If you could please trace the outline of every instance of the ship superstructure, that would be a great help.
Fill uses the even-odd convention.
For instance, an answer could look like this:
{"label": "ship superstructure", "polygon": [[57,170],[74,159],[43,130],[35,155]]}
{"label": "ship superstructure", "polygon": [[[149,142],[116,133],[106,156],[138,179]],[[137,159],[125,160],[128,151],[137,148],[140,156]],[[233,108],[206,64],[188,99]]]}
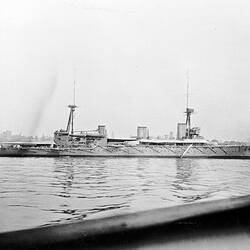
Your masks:
{"label": "ship superstructure", "polygon": [[99,125],[96,130],[80,131],[74,131],[74,113],[77,107],[75,103],[75,80],[74,85],[73,105],[68,105],[70,110],[67,125],[65,130],[63,129],[54,132],[54,140],[56,147],[63,148],[89,148],[99,146],[103,147],[116,146],[131,145],[132,140],[134,145],[177,145],[181,146],[188,145],[204,145],[210,143],[200,136],[200,127],[191,127],[191,116],[194,112],[194,109],[189,107],[189,74],[187,74],[187,100],[186,109],[184,113],[186,114],[185,123],[177,123],[177,133],[176,140],[166,140],[150,139],[148,127],[144,126],[138,126],[136,139],[120,138],[107,138],[107,131],[105,125]]}
{"label": "ship superstructure", "polygon": [[105,125],[99,125],[97,129],[96,130],[80,131],[74,131],[74,112],[77,107],[74,103],[74,105],[70,105],[68,106],[70,110],[69,116],[66,128],[65,130],[63,129],[54,132],[54,141],[56,146],[62,148],[75,147],[79,148],[80,147],[91,147],[95,145],[99,145],[106,146],[107,144],[107,133]]}

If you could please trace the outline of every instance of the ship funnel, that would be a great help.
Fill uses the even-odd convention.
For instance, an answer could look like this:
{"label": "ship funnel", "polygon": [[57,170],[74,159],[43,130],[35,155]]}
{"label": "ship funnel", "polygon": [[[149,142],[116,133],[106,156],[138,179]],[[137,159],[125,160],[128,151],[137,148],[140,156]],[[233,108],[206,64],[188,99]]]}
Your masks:
{"label": "ship funnel", "polygon": [[187,127],[186,123],[178,123],[177,126],[177,139],[181,140],[185,138],[186,136],[186,131]]}
{"label": "ship funnel", "polygon": [[107,136],[107,132],[106,127],[105,125],[98,125],[98,133],[103,136],[106,137]]}
{"label": "ship funnel", "polygon": [[148,139],[149,137],[149,129],[145,126],[138,126],[137,129],[137,139]]}

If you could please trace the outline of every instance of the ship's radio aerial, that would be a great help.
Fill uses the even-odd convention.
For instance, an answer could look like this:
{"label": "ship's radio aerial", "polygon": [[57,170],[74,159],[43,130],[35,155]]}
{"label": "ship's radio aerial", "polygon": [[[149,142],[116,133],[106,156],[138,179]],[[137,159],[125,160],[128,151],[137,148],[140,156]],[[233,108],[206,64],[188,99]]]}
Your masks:
{"label": "ship's radio aerial", "polygon": [[186,116],[186,123],[185,121],[186,127],[186,134],[185,139],[193,139],[195,137],[199,137],[200,129],[198,127],[192,128],[191,125],[191,114],[195,113],[193,108],[189,108],[189,80],[190,82],[189,74],[189,70],[187,70],[187,95],[186,112],[185,110]]}
{"label": "ship's radio aerial", "polygon": [[70,111],[67,125],[66,130],[66,132],[73,134],[74,132],[74,112],[76,107],[77,109],[76,102],[76,76],[75,67],[74,69],[74,73],[73,90],[73,105],[68,105],[68,106],[70,109]]}

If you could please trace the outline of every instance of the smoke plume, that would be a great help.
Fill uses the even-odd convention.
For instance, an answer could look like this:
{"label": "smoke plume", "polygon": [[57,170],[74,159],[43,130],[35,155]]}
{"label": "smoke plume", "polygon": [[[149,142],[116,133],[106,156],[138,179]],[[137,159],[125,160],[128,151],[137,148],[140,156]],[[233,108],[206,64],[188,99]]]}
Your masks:
{"label": "smoke plume", "polygon": [[33,113],[34,113],[29,132],[31,132],[28,134],[34,135],[37,131],[44,116],[44,114],[47,108],[48,108],[56,89],[57,85],[57,80],[56,76],[52,76],[50,80],[50,84],[44,90],[43,94],[39,97],[37,104]]}

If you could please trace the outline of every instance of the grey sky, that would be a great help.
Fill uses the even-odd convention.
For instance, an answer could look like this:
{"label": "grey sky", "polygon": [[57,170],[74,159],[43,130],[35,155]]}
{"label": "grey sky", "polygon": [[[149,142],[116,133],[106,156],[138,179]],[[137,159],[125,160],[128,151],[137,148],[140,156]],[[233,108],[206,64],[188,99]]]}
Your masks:
{"label": "grey sky", "polygon": [[210,139],[237,139],[244,140],[250,138],[250,1],[179,0],[175,1],[157,0],[71,0],[60,1],[36,0],[12,1],[0,1],[0,132],[9,129],[14,132],[26,134],[52,134],[55,129],[65,128],[68,114],[67,105],[72,102],[74,66],[76,68],[77,92],[76,99],[79,106],[76,115],[76,125],[78,129],[95,129],[98,124],[107,124],[110,136],[113,131],[116,136],[128,136],[136,133],[136,125],[148,125],[152,135],[164,135],[171,131],[176,132],[176,123],[184,120],[186,81],[186,70],[190,69],[190,88],[191,96],[190,105],[197,111],[193,118],[194,125],[200,126],[202,135]]}

